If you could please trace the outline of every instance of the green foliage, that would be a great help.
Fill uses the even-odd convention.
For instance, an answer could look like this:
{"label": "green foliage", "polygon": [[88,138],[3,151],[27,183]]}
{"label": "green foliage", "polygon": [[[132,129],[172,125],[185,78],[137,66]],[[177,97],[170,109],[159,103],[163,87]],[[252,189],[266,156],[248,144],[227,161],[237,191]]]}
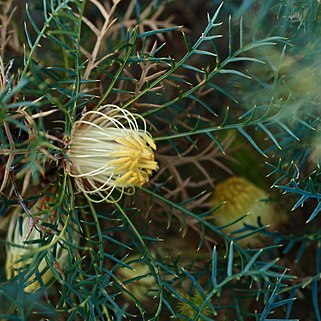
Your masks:
{"label": "green foliage", "polygon": [[[15,261],[18,274],[7,280],[8,268],[5,257],[1,257],[0,320],[170,320],[285,320],[320,320],[321,232],[317,224],[321,210],[319,117],[320,101],[320,5],[318,1],[245,0],[236,2],[201,1],[204,28],[199,30],[178,25],[179,1],[165,1],[29,0],[25,8],[12,1],[0,5],[3,32],[1,36],[0,95],[1,186],[0,229],[2,250],[25,248],[29,252]],[[68,171],[68,153],[75,122],[87,111],[97,111],[98,106],[113,104],[143,117],[157,147],[155,155],[160,167],[145,187],[137,187],[135,194],[128,191],[120,200],[95,204],[79,193]],[[259,218],[256,226],[244,225],[243,229],[229,234],[215,222],[215,210],[209,203],[215,184],[232,175],[244,175],[244,169],[251,172],[246,176],[264,188],[273,187],[268,200],[280,215],[279,230],[263,226]],[[15,210],[30,219],[30,228],[39,230],[40,239],[26,239],[23,244],[15,244],[6,236]],[[262,236],[256,247],[246,246],[247,238],[255,234]],[[65,249],[68,254],[64,263],[59,262],[58,247]],[[38,285],[35,291],[25,291],[34,280]],[[240,213],[240,218],[227,224],[232,226],[248,213]],[[133,272],[133,265],[142,269],[142,274]],[[127,269],[125,280],[121,269]]]}

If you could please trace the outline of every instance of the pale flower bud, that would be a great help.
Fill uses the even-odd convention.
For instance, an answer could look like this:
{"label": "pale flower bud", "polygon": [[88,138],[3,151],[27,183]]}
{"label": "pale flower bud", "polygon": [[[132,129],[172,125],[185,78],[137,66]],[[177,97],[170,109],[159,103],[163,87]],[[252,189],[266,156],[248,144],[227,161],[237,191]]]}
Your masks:
{"label": "pale flower bud", "polygon": [[120,267],[117,271],[117,275],[121,281],[125,283],[125,287],[135,296],[135,298],[142,302],[145,301],[151,297],[148,292],[156,287],[157,283],[155,277],[151,273],[149,266],[145,262],[141,261],[141,255],[131,255],[124,261],[132,268],[124,267]]}
{"label": "pale flower bud", "polygon": [[[150,134],[147,132],[145,120],[140,116],[114,105],[106,105],[101,107],[96,111],[90,111],[85,113],[80,120],[76,121],[73,127],[70,139],[70,148],[67,153],[70,162],[67,162],[67,170],[70,176],[74,177],[77,188],[84,193],[86,197],[95,202],[112,201],[111,196],[116,188],[120,193],[119,199],[127,187],[133,190],[135,186],[141,186],[148,182],[152,172],[158,169],[157,163],[154,159],[154,150],[156,150],[156,146]],[[141,121],[143,125],[143,129],[139,128],[137,119]]]}
{"label": "pale flower bud", "polygon": [[[30,233],[30,217],[23,215],[21,225],[19,222],[19,218],[21,210],[22,209],[18,208],[13,211],[10,219],[7,236],[6,253],[6,271],[7,279],[10,279],[16,276],[22,271],[28,268],[31,265],[36,263],[35,259],[38,249],[44,246],[43,240],[44,240],[46,232],[40,232],[38,227],[34,226]],[[58,272],[66,268],[67,262],[68,251],[60,245],[61,240],[48,249],[44,249],[44,251],[50,251],[55,259],[54,266],[48,266],[45,258],[43,258],[37,268],[41,277],[42,283],[46,285],[51,279],[53,275],[52,269],[58,269]],[[27,286],[23,289],[28,293],[33,292],[39,289],[40,285],[34,273],[26,282]],[[33,208],[39,209],[43,204],[43,197],[40,197]],[[51,242],[55,242],[58,235],[54,235]],[[49,234],[51,229],[43,227],[44,230],[48,230]]]}

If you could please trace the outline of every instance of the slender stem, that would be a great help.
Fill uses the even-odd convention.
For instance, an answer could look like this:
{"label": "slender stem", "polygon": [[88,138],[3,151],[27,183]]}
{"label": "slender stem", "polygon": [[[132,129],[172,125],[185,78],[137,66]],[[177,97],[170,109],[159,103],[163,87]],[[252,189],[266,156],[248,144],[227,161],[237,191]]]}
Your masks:
{"label": "slender stem", "polygon": [[162,306],[163,291],[162,284],[163,283],[160,277],[158,269],[155,263],[155,261],[152,255],[148,249],[145,243],[140,234],[132,222],[121,207],[118,202],[117,202],[112,198],[117,208],[125,220],[133,231],[138,240],[141,244],[144,250],[144,254],[148,257],[150,265],[149,265],[153,272],[153,274],[156,279],[159,286],[159,302],[157,310],[155,313],[155,317],[151,319],[150,320],[150,321],[154,320],[156,321],[157,315],[161,312]]}
{"label": "slender stem", "polygon": [[[125,57],[123,62],[120,67],[117,71],[111,83],[97,104],[97,107],[99,107],[104,101],[108,96],[112,90],[119,77],[123,71],[126,66],[129,59],[130,58],[135,47],[136,42],[138,34],[138,32],[137,28],[136,28],[133,33],[133,40],[129,45],[129,49]],[[124,105],[123,108],[125,108]]]}
{"label": "slender stem", "polygon": [[20,81],[24,78],[26,74],[33,55],[37,47],[39,47],[39,43],[42,38],[45,37],[45,33],[50,24],[50,23],[56,14],[58,12],[67,5],[70,1],[71,0],[66,0],[60,4],[49,16],[47,20],[45,22],[33,45],[30,49],[30,53],[29,54],[23,70],[20,76]]}

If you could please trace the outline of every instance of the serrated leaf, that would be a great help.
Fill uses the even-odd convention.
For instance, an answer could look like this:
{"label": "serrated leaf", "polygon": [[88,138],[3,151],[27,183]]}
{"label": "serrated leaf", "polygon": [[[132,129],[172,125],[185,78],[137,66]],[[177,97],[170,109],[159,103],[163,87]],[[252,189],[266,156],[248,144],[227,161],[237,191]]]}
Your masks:
{"label": "serrated leaf", "polygon": [[211,280],[214,288],[218,287],[217,286],[217,255],[216,246],[214,246],[212,254],[212,265]]}
{"label": "serrated leaf", "polygon": [[160,29],[152,30],[148,31],[138,34],[137,38],[144,38],[157,35],[159,34],[166,33],[173,31],[175,31],[182,28],[182,26],[173,26],[175,27],[171,27]]}

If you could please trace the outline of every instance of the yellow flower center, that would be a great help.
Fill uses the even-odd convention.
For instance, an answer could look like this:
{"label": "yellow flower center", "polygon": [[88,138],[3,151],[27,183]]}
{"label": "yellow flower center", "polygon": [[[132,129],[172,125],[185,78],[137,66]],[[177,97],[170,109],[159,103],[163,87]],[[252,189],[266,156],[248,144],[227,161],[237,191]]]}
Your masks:
{"label": "yellow flower center", "polygon": [[137,186],[141,186],[148,182],[149,178],[153,170],[157,170],[158,168],[157,162],[154,161],[154,154],[151,148],[156,149],[156,147],[152,139],[146,134],[139,135],[133,131],[131,134],[122,137],[118,137],[114,140],[121,145],[119,151],[113,152],[110,156],[115,159],[109,162],[114,166],[114,172],[121,175],[116,179],[115,183],[118,185],[127,186],[132,185]]}

